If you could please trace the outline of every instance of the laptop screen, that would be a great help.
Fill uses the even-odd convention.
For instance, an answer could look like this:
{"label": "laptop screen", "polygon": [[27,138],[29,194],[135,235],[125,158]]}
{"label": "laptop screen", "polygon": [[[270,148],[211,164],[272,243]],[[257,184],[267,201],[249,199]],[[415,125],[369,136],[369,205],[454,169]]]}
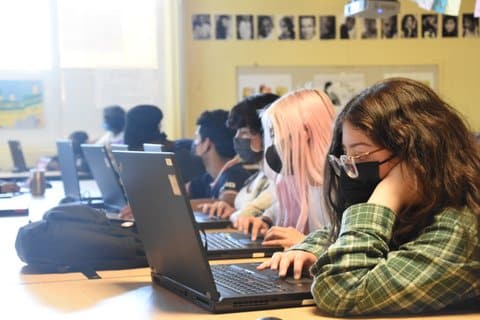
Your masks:
{"label": "laptop screen", "polygon": [[28,171],[24,157],[23,151],[20,142],[16,140],[9,140],[8,142],[11,155],[14,167],[13,171],[16,172],[21,172]]}
{"label": "laptop screen", "polygon": [[127,203],[118,175],[113,167],[109,157],[107,151],[103,145],[96,145],[82,144],[81,146],[94,178],[101,192],[104,204],[113,208],[121,209],[126,206]]}
{"label": "laptop screen", "polygon": [[214,299],[218,296],[211,271],[204,248],[201,241],[197,225],[194,220],[189,201],[185,195],[185,189],[175,164],[175,158],[173,153],[127,152],[113,151],[114,155],[119,166],[119,170],[139,232],[143,242],[149,263],[155,273],[167,277]]}
{"label": "laptop screen", "polygon": [[65,196],[72,199],[77,200],[81,200],[81,194],[80,190],[79,181],[76,168],[75,159],[72,143],[70,140],[58,140],[56,143],[60,170],[64,187]]}

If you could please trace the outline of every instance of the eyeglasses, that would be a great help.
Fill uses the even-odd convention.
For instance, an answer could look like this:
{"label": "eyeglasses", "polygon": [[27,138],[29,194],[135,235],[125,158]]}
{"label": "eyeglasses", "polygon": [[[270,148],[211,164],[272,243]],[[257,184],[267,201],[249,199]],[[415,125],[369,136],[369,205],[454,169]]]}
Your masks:
{"label": "eyeglasses", "polygon": [[384,149],[380,148],[375,150],[359,154],[355,156],[351,156],[343,154],[339,158],[332,154],[328,155],[328,160],[336,175],[340,176],[342,168],[349,177],[353,179],[358,178],[359,175],[355,161],[362,158],[377,152]]}

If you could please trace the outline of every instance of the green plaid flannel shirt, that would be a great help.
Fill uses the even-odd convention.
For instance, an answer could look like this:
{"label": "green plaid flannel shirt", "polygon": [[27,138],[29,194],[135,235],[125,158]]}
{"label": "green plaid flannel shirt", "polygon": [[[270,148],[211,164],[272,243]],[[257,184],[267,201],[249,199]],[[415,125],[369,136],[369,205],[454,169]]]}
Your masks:
{"label": "green plaid flannel shirt", "polygon": [[388,208],[378,205],[362,203],[349,207],[344,213],[339,237],[332,245],[328,241],[328,232],[326,228],[313,232],[307,236],[303,242],[292,248],[307,251],[316,255],[318,259],[311,269],[314,279],[312,293],[316,303],[320,309],[338,316],[377,313],[413,313],[436,310],[472,298],[480,296],[480,236],[475,215],[467,209],[461,210],[447,209],[435,216],[433,223],[420,232],[417,238],[400,246],[397,250],[390,250],[389,245],[396,214]]}

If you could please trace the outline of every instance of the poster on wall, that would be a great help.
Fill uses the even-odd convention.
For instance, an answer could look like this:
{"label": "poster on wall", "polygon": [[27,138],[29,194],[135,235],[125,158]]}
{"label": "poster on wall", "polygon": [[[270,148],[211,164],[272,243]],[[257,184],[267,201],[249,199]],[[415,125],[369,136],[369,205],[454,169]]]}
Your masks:
{"label": "poster on wall", "polygon": [[291,90],[292,86],[292,76],[289,74],[249,74],[247,75],[239,75],[238,78],[237,96],[239,101],[248,96],[261,93],[272,93],[276,94],[280,96],[286,93]]}
{"label": "poster on wall", "polygon": [[413,79],[423,83],[431,88],[435,90],[436,88],[435,77],[434,73],[430,72],[397,72],[393,73],[385,73],[384,75],[384,79],[395,77],[401,77]]}
{"label": "poster on wall", "polygon": [[343,73],[339,74],[318,74],[314,75],[313,83],[314,87],[323,90],[330,98],[337,112],[345,106],[347,102],[366,87],[366,83],[364,74],[358,73]]}
{"label": "poster on wall", "polygon": [[0,80],[0,128],[19,129],[39,128],[44,127],[44,107],[43,88],[42,81],[38,80]]}

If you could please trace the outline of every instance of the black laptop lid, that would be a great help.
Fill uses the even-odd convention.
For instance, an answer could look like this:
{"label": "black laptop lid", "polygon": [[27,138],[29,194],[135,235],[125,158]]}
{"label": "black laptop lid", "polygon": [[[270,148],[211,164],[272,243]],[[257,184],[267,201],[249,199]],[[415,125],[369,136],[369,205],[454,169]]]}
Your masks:
{"label": "black laptop lid", "polygon": [[[210,268],[189,201],[185,196],[185,189],[175,164],[175,157],[173,153],[139,152],[113,151],[114,156],[119,167],[119,172],[124,185],[147,256],[150,265],[155,273],[167,277],[214,299],[218,299],[218,295]],[[188,212],[191,214],[181,214],[181,212]]]}
{"label": "black laptop lid", "polygon": [[120,209],[126,206],[127,203],[118,175],[113,167],[109,157],[107,151],[103,145],[82,144],[81,147],[88,163],[93,176],[101,192],[104,204],[107,206]]}
{"label": "black laptop lid", "polygon": [[57,148],[58,160],[61,173],[62,180],[64,187],[65,196],[74,200],[81,200],[81,196],[79,182],[76,169],[75,157],[71,140],[59,140],[56,142]]}
{"label": "black laptop lid", "polygon": [[14,140],[9,140],[8,143],[14,167],[13,171],[16,172],[21,172],[28,171],[24,157],[23,151],[21,146],[20,141]]}

